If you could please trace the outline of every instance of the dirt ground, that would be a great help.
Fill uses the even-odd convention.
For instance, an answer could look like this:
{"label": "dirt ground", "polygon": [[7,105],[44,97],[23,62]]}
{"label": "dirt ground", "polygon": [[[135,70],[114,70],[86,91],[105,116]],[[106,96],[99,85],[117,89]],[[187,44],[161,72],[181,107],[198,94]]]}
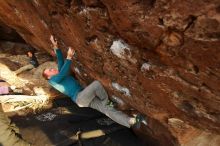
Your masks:
{"label": "dirt ground", "polygon": [[[54,145],[65,145],[61,142],[68,141],[68,145],[99,146],[142,146],[146,145],[134,134],[132,130],[119,125],[114,122],[102,114],[93,110],[89,108],[80,108],[67,98],[56,99],[52,104],[52,108],[33,114],[34,113],[24,116],[20,116],[16,113],[8,113],[14,123],[19,127],[22,137],[33,144],[37,146]],[[105,136],[100,137],[87,140],[82,140],[79,142],[75,142],[69,139],[79,131],[84,132],[94,130],[101,129],[109,133]]]}

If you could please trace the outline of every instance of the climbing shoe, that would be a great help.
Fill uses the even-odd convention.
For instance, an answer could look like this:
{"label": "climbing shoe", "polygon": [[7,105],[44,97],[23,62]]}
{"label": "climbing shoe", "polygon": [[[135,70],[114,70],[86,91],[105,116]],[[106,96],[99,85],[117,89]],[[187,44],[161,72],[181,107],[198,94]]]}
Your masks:
{"label": "climbing shoe", "polygon": [[141,127],[141,123],[144,123],[142,124],[147,125],[146,117],[140,114],[137,114],[135,118],[135,124],[131,127],[139,129]]}
{"label": "climbing shoe", "polygon": [[106,104],[108,106],[113,108],[117,106],[117,103],[114,102],[110,100],[108,100]]}

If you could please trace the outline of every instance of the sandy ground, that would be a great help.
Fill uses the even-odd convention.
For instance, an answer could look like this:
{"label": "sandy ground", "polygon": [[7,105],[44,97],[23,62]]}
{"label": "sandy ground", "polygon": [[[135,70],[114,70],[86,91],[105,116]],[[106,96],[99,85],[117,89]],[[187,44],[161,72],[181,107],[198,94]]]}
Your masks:
{"label": "sandy ground", "polygon": [[[89,108],[80,108],[78,107],[68,99],[64,98],[65,99],[60,99],[53,102],[53,108],[48,110],[42,111],[36,114],[32,114],[27,116],[17,116],[16,113],[11,113],[10,116],[11,118],[16,124],[20,129],[20,131],[23,137],[24,138],[33,144],[37,146],[52,145],[58,145],[65,140],[69,140],[69,137],[77,133],[79,130],[83,132],[99,129],[103,129],[111,134],[97,138],[86,140],[81,140],[81,145],[86,146],[141,146],[143,145],[140,140],[134,134],[130,129],[124,127],[117,124],[98,112],[95,111]],[[79,142],[75,143],[73,141],[71,145],[80,145]],[[119,129],[114,131],[113,129]]]}

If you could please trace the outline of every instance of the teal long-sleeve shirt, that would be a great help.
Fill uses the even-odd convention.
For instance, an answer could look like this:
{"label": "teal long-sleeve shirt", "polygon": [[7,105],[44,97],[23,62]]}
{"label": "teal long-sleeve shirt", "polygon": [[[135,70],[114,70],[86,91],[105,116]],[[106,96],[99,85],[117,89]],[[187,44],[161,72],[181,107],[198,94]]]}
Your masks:
{"label": "teal long-sleeve shirt", "polygon": [[58,74],[51,77],[49,81],[49,84],[57,90],[64,94],[68,96],[75,102],[76,100],[77,95],[82,89],[81,85],[79,84],[77,80],[72,77],[69,73],[71,64],[71,60],[67,59],[64,61],[62,53],[60,49],[56,49],[56,54],[58,62],[58,68],[59,72]]}

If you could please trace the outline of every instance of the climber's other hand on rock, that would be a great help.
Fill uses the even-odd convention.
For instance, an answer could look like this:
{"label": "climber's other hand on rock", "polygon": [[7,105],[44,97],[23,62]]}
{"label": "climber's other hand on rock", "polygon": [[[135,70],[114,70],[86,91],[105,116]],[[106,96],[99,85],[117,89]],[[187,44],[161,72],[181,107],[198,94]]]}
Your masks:
{"label": "climber's other hand on rock", "polygon": [[67,58],[67,59],[71,59],[75,53],[75,51],[72,47],[68,47]]}

